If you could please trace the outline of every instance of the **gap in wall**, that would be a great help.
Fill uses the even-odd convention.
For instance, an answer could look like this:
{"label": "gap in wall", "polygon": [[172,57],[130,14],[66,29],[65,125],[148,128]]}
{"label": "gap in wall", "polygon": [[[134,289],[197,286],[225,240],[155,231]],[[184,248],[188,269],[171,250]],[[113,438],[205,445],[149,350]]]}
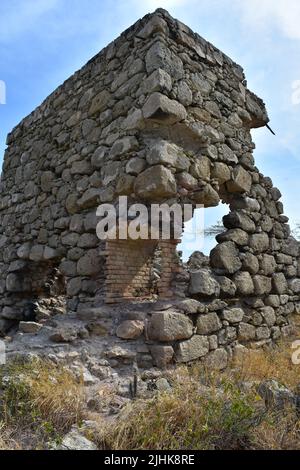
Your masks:
{"label": "gap in wall", "polygon": [[195,209],[194,214],[192,219],[184,224],[184,230],[181,242],[177,247],[177,251],[182,252],[182,261],[186,263],[193,252],[199,251],[208,256],[217,243],[214,235],[207,235],[206,231],[210,228],[219,224],[222,220],[223,216],[228,214],[230,210],[227,204],[220,203],[217,207],[212,207],[199,209]]}

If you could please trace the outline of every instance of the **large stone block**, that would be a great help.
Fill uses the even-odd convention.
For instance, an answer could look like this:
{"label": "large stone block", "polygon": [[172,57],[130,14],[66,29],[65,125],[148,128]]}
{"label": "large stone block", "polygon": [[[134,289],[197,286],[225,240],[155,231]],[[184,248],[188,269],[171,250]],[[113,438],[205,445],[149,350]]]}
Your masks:
{"label": "large stone block", "polygon": [[191,295],[210,296],[218,296],[220,292],[220,286],[213,276],[211,275],[210,271],[205,269],[194,271],[191,272],[190,279],[189,291]]}
{"label": "large stone block", "polygon": [[195,335],[187,341],[183,341],[178,344],[175,351],[176,361],[182,363],[190,362],[206,355],[209,351],[209,342],[206,336]]}
{"label": "large stone block", "polygon": [[268,277],[260,275],[256,275],[253,277],[254,289],[256,295],[263,295],[268,294],[271,292],[272,288],[272,279]]}
{"label": "large stone block", "polygon": [[244,295],[246,296],[254,293],[254,286],[252,278],[249,272],[245,271],[241,271],[236,273],[233,277],[233,281],[235,284],[237,288],[237,294]]}
{"label": "large stone block", "polygon": [[98,253],[98,249],[94,249],[87,251],[87,252],[84,256],[80,258],[77,264],[77,274],[81,276],[85,276],[94,275],[100,272],[101,268],[101,259]]}
{"label": "large stone block", "polygon": [[210,334],[219,330],[222,328],[222,324],[218,316],[215,312],[210,312],[210,313],[202,315],[199,316],[197,320],[197,334],[201,335],[205,335]]}
{"label": "large stone block", "polygon": [[156,165],[146,170],[137,176],[135,183],[134,188],[135,193],[143,199],[157,199],[169,197],[174,196],[176,193],[177,187],[175,178],[172,172],[168,169],[162,165]]}
{"label": "large stone block", "polygon": [[237,272],[241,268],[242,264],[239,258],[239,253],[236,246],[233,242],[226,242],[218,245],[211,251],[210,256],[211,264],[213,268],[219,269],[230,274]]}
{"label": "large stone block", "polygon": [[139,337],[143,333],[144,327],[144,322],[136,320],[127,320],[123,322],[117,327],[116,334],[119,338],[126,339],[135,339]]}
{"label": "large stone block", "polygon": [[249,244],[252,249],[253,249],[254,253],[261,253],[268,250],[270,244],[268,235],[265,233],[258,233],[250,236]]}
{"label": "large stone block", "polygon": [[228,364],[228,355],[227,351],[223,348],[219,348],[212,351],[205,357],[204,362],[205,366],[210,370],[225,370]]}
{"label": "large stone block", "polygon": [[153,313],[148,326],[148,337],[153,340],[162,341],[172,341],[190,338],[192,336],[194,328],[191,320],[185,315],[177,312],[169,311],[162,312]]}
{"label": "large stone block", "polygon": [[151,119],[159,122],[163,122],[167,124],[173,124],[186,118],[187,114],[184,106],[175,100],[171,100],[166,96],[160,93],[154,92],[148,99],[142,109],[143,115],[145,119]]}
{"label": "large stone block", "polygon": [[232,180],[228,181],[227,184],[228,191],[231,192],[236,193],[234,192],[241,193],[250,191],[252,180],[251,176],[242,166],[238,166],[233,169],[232,176]]}
{"label": "large stone block", "polygon": [[240,308],[227,308],[229,309],[225,309],[222,314],[223,319],[227,321],[232,324],[239,323],[243,320],[244,315],[244,311]]}

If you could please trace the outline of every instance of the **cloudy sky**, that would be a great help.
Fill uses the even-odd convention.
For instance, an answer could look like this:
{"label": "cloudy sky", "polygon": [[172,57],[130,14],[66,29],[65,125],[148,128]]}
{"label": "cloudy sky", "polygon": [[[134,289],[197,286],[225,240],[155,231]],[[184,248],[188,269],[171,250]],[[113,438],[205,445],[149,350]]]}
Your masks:
{"label": "cloudy sky", "polygon": [[[6,135],[23,117],[29,113],[50,93],[76,70],[141,16],[160,7],[168,9],[171,14],[182,21],[222,50],[244,67],[249,87],[265,100],[271,120],[271,127],[276,131],[276,138],[264,128],[252,133],[257,146],[255,156],[257,165],[264,174],[270,176],[282,192],[286,215],[290,217],[292,228],[300,219],[298,208],[300,197],[300,21],[300,0],[85,0],[0,0],[0,103],[3,102],[3,81],[6,85],[6,104],[0,104],[0,160],[3,156]],[[219,207],[205,215],[206,225],[219,219],[226,208]]]}

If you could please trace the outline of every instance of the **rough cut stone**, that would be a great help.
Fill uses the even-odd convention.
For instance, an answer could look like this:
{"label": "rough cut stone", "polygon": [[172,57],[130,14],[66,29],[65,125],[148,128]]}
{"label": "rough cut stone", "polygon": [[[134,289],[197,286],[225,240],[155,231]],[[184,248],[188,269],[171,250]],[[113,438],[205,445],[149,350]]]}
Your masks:
{"label": "rough cut stone", "polygon": [[235,284],[237,288],[237,293],[243,296],[245,296],[250,295],[254,293],[254,286],[252,278],[249,272],[245,271],[240,271],[233,276],[233,281]]}
{"label": "rough cut stone", "polygon": [[251,176],[242,166],[238,166],[233,170],[232,175],[232,180],[227,182],[227,187],[229,191],[235,193],[235,192],[240,193],[247,192],[250,190],[252,182]]}
{"label": "rough cut stone", "polygon": [[160,341],[172,341],[184,339],[192,337],[193,331],[193,323],[187,316],[180,313],[169,311],[165,311],[152,314],[152,316],[148,328],[147,332],[150,339]]}
{"label": "rough cut stone", "polygon": [[142,109],[143,115],[145,119],[151,119],[157,121],[163,121],[169,124],[184,120],[187,114],[185,108],[181,104],[174,100],[170,100],[167,96],[160,94],[162,93],[154,92],[148,99]]}
{"label": "rough cut stone", "polygon": [[144,322],[136,320],[128,320],[123,322],[118,326],[118,327],[116,331],[116,335],[121,338],[124,339],[135,339],[139,337],[143,333],[144,327]]}
{"label": "rough cut stone", "polygon": [[164,368],[168,366],[172,361],[174,356],[174,350],[172,346],[166,345],[154,345],[152,346],[151,347],[151,353],[154,360],[155,365],[160,368]]}
{"label": "rough cut stone", "polygon": [[195,360],[206,355],[209,351],[209,343],[207,337],[198,335],[194,335],[190,340],[180,342],[177,347],[175,352],[176,356],[176,361],[184,363]]}
{"label": "rough cut stone", "polygon": [[228,354],[225,349],[221,348],[217,349],[216,349],[208,354],[204,359],[204,363],[208,370],[222,370],[226,369],[226,368],[228,364]]}
{"label": "rough cut stone", "polygon": [[210,334],[221,329],[222,328],[222,324],[218,316],[215,312],[211,312],[211,313],[204,315],[200,315],[197,320],[197,334],[201,335],[205,335]]}
{"label": "rough cut stone", "polygon": [[233,242],[225,242],[218,245],[211,251],[210,256],[211,264],[214,268],[222,270],[227,273],[232,274],[239,270],[241,268],[242,264],[239,258],[239,253],[236,246]]}
{"label": "rough cut stone", "polygon": [[33,322],[22,322],[22,320],[19,324],[19,331],[23,333],[32,334],[38,333],[41,330],[42,326],[41,324]]}
{"label": "rough cut stone", "polygon": [[227,321],[230,323],[240,323],[243,319],[244,315],[244,311],[240,308],[231,308],[229,309],[225,309],[222,314],[222,317]]}
{"label": "rough cut stone", "polygon": [[220,292],[220,286],[211,274],[209,270],[202,269],[197,271],[192,271],[190,280],[189,291],[191,295],[214,296],[218,296]]}
{"label": "rough cut stone", "polygon": [[161,165],[156,165],[146,170],[137,176],[135,183],[134,188],[135,193],[143,199],[152,199],[175,196],[176,192],[176,181],[173,174],[170,170]]}

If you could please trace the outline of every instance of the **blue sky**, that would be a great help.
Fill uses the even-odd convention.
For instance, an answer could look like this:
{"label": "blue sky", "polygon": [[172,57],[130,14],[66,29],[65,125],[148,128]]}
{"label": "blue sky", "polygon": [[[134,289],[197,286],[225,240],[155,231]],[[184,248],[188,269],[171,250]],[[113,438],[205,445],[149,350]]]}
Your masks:
{"label": "blue sky", "polygon": [[[5,105],[0,104],[0,160],[3,157],[6,135],[21,119],[32,111],[49,94],[76,70],[141,16],[160,7],[168,9],[171,14],[188,25],[223,51],[244,67],[249,88],[265,100],[276,137],[263,128],[252,133],[257,146],[255,153],[256,164],[264,174],[272,177],[273,181],[282,191],[286,215],[290,217],[292,228],[300,218],[298,206],[300,199],[300,137],[300,0],[143,0],[42,0],[0,0],[0,79],[6,83],[7,94]],[[227,209],[221,206],[205,212],[205,221],[207,225],[221,218]],[[206,252],[214,242],[210,240],[205,248]]]}

